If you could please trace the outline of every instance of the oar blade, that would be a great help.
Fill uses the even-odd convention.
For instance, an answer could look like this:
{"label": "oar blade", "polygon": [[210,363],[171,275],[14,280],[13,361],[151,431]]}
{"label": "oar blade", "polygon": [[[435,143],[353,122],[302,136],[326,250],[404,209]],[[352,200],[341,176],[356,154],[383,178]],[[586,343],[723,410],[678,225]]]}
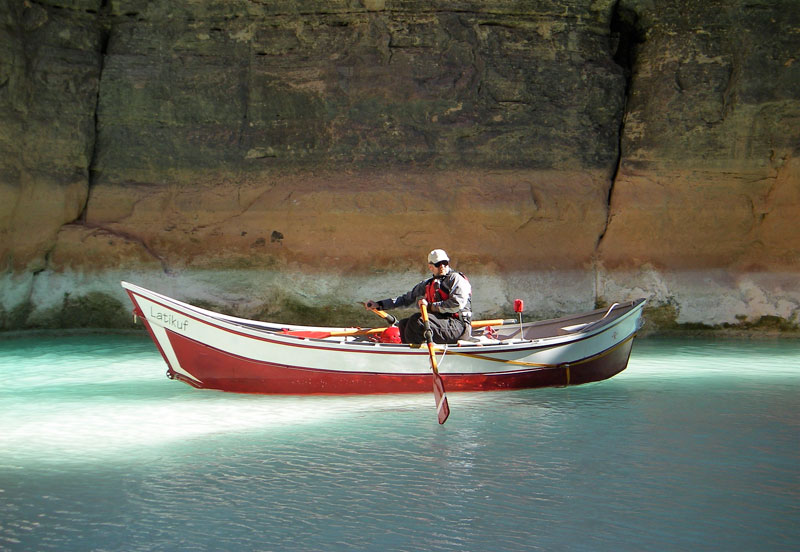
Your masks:
{"label": "oar blade", "polygon": [[450,410],[443,383],[441,376],[436,372],[433,379],[433,390],[436,403],[437,415],[439,424],[444,424],[450,414]]}

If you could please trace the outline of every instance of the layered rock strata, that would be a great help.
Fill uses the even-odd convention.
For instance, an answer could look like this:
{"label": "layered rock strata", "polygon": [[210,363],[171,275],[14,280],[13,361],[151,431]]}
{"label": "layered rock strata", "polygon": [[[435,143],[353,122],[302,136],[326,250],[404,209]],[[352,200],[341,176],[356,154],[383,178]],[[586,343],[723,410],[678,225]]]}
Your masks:
{"label": "layered rock strata", "polygon": [[366,323],[354,302],[404,291],[425,274],[424,255],[432,247],[445,247],[474,283],[476,311],[486,315],[506,312],[513,297],[524,297],[534,316],[551,315],[636,296],[648,296],[660,324],[752,325],[765,318],[794,329],[800,309],[799,146],[800,21],[790,2],[672,2],[656,7],[645,1],[445,2],[214,2],[180,5],[170,2],[4,1],[0,34],[0,268],[0,325],[4,328],[87,325],[124,326],[125,299],[117,282],[123,278],[236,314],[309,322]]}

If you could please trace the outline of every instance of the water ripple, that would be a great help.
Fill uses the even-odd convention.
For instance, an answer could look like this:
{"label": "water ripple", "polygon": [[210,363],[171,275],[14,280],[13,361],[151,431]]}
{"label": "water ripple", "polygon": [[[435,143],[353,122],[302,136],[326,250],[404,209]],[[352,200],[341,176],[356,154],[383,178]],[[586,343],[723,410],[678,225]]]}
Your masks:
{"label": "water ripple", "polygon": [[796,518],[799,500],[800,373],[794,344],[645,341],[636,344],[629,369],[609,381],[572,388],[451,394],[452,417],[444,427],[436,424],[432,397],[426,394],[370,397],[261,397],[198,391],[163,378],[164,364],[145,339],[0,340],[0,548],[11,550],[347,550],[553,550],[606,551],[743,549],[790,550],[800,539]]}

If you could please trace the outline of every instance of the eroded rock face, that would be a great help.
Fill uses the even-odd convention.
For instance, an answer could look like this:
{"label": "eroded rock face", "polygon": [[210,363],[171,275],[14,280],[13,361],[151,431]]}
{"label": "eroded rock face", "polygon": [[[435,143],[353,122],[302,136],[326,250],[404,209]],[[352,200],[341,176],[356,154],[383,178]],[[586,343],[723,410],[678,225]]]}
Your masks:
{"label": "eroded rock face", "polygon": [[621,143],[621,163],[613,186],[608,227],[598,250],[600,278],[609,288],[597,290],[604,297],[632,287],[651,290],[656,303],[675,303],[678,322],[730,325],[772,314],[797,323],[800,294],[797,277],[800,266],[800,231],[797,222],[800,211],[800,66],[797,61],[800,16],[791,2],[750,3],[732,6],[727,3],[678,3],[658,14],[643,8],[644,3],[630,2],[640,29]]}
{"label": "eroded rock face", "polygon": [[[798,55],[797,10],[781,15],[778,3],[744,5],[736,9],[713,2],[683,5],[679,11],[668,10],[653,21],[645,20],[647,28],[637,51],[624,127],[621,165],[614,185],[609,227],[600,252],[606,267],[647,263],[670,269],[728,268],[739,271],[796,270],[800,263],[800,250],[795,221],[800,210],[800,176],[798,154],[800,119],[800,67],[794,57]],[[654,17],[645,11],[641,17]]]}
{"label": "eroded rock face", "polygon": [[[33,3],[4,0],[0,60],[0,262],[5,269],[0,315],[3,327],[34,325],[68,293],[107,293],[125,301],[113,280],[134,275],[159,289],[252,315],[292,317],[291,303],[333,309],[373,294],[401,292],[423,274],[425,252],[444,246],[474,281],[477,311],[500,313],[517,293],[542,316],[642,294],[672,309],[674,322],[728,323],[770,315],[796,322],[800,296],[794,275],[800,273],[798,142],[798,18],[791,2],[725,3],[602,1],[399,3],[388,1],[228,2],[188,4],[90,1]],[[708,293],[719,306],[698,316],[697,300]],[[308,278],[298,290],[298,273]]]}
{"label": "eroded rock face", "polygon": [[94,141],[95,111],[102,58],[96,15],[80,10],[62,10],[46,4],[5,0],[0,3],[0,271],[31,271],[47,269],[46,254],[53,246],[61,226],[76,219],[84,208],[89,187],[89,169]]}

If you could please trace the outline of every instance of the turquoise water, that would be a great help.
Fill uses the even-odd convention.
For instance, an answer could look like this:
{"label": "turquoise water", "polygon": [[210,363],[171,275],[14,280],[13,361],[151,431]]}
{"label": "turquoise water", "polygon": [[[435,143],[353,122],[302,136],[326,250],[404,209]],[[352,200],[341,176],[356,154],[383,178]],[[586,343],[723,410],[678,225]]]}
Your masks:
{"label": "turquoise water", "polygon": [[800,539],[800,342],[637,340],[628,370],[609,381],[569,388],[450,395],[451,416],[445,426],[437,425],[432,396],[326,397],[245,396],[198,390],[163,377],[166,366],[146,336],[53,337],[0,339],[0,550],[277,550],[444,550],[642,551],[647,550],[797,550]]}

